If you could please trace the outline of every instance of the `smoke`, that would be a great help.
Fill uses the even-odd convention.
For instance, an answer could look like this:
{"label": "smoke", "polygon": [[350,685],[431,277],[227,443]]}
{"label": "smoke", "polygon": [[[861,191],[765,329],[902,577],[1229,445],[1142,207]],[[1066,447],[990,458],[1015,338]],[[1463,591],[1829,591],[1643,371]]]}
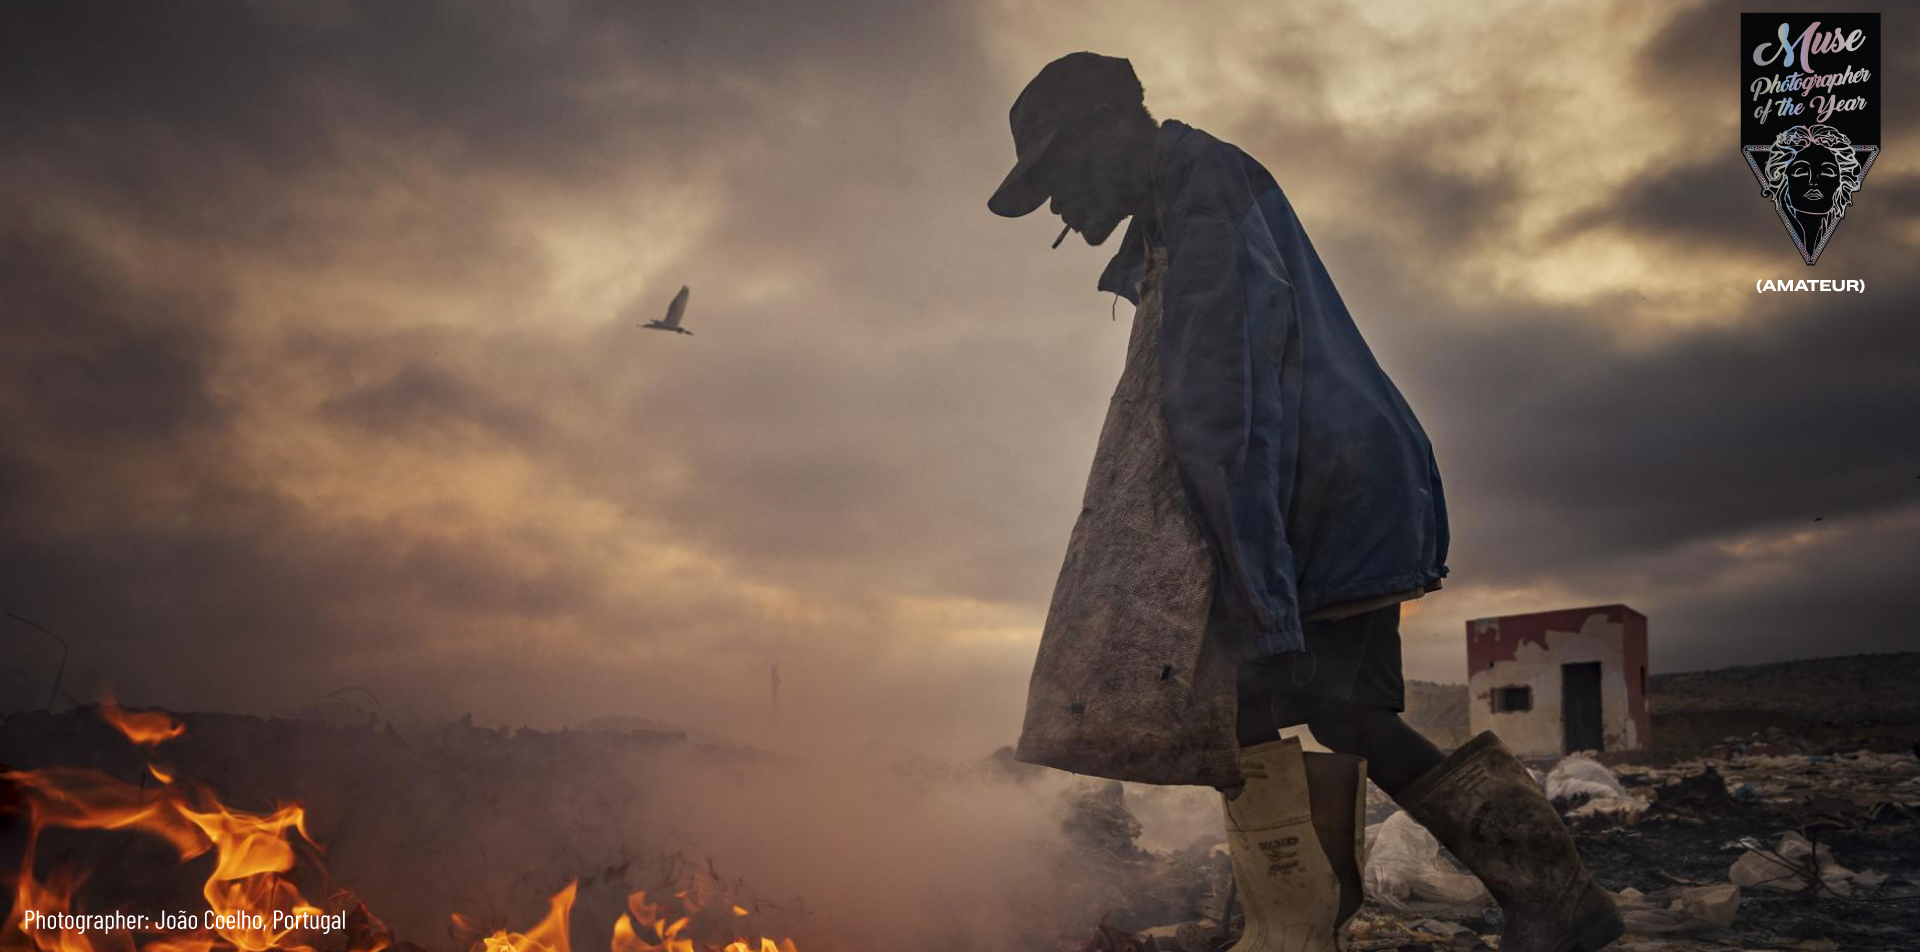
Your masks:
{"label": "smoke", "polygon": [[[753,913],[740,923],[757,935],[792,936],[802,950],[998,948],[1082,936],[1119,902],[1112,850],[1068,837],[1061,823],[1077,796],[1099,785],[1087,779],[1012,763],[1003,756],[944,761],[852,753],[783,757],[750,748],[699,743],[672,731],[509,732],[455,722],[408,730],[217,714],[184,715],[187,733],[156,752],[185,783],[203,785],[234,809],[262,812],[294,800],[307,807],[308,829],[324,850],[325,880],[309,874],[302,890],[313,898],[348,889],[403,940],[434,950],[466,948],[472,934],[450,934],[449,915],[458,912],[484,928],[527,929],[541,918],[553,893],[577,881],[572,945],[581,952],[603,951],[632,891],[643,888],[657,902],[710,869],[734,889],[723,897]],[[59,831],[41,844],[42,868],[59,863],[93,871],[87,909],[134,908],[191,899],[210,856],[180,868],[162,843],[128,853],[123,836]],[[131,783],[143,773],[146,757],[85,710],[57,715],[20,713],[0,724],[0,761],[21,769],[89,763]],[[1172,850],[1219,826],[1211,790],[1132,787],[1127,806],[1144,822],[1139,845]],[[1118,843],[1136,865],[1153,861]],[[0,855],[19,848],[0,837]]]}
{"label": "smoke", "polygon": [[978,773],[930,775],[876,762],[847,759],[801,763],[749,762],[688,767],[686,784],[670,784],[659,804],[662,827],[683,832],[691,849],[718,858],[767,898],[801,897],[827,933],[857,948],[988,948],[1004,946],[1012,932],[1052,921],[1066,897],[1050,895],[1047,860],[1067,849],[1059,835],[1060,795],[1070,782],[1053,776],[1025,782]]}

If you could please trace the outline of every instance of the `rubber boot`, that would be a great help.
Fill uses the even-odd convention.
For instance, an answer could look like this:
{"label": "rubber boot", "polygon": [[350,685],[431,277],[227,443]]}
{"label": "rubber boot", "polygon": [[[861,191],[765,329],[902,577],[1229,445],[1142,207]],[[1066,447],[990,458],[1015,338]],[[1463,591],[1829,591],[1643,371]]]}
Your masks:
{"label": "rubber boot", "polygon": [[1403,791],[1396,801],[1480,878],[1501,907],[1505,924],[1499,948],[1503,952],[1597,952],[1625,932],[1623,921],[1609,894],[1595,882],[1579,856],[1571,834],[1522,763],[1490,731],[1481,733]]}
{"label": "rubber boot", "polygon": [[1339,883],[1336,930],[1355,915],[1364,901],[1361,868],[1365,853],[1366,759],[1354,756],[1330,753],[1307,752],[1303,755],[1309,790],[1312,820],[1317,836]]}
{"label": "rubber boot", "polygon": [[1289,738],[1242,749],[1239,760],[1246,783],[1238,796],[1223,802],[1237,892],[1245,917],[1245,930],[1228,952],[1338,952],[1335,938],[1340,897],[1338,881],[1313,825],[1306,768],[1298,739]]}

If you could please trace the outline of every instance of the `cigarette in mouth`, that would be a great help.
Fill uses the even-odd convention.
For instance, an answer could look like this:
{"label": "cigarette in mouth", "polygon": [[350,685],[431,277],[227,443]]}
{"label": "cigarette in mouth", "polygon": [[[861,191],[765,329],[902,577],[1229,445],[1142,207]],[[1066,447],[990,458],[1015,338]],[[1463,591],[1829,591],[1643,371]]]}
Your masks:
{"label": "cigarette in mouth", "polygon": [[1057,237],[1049,248],[1057,248],[1071,230],[1071,225],[1064,226],[1058,237]]}

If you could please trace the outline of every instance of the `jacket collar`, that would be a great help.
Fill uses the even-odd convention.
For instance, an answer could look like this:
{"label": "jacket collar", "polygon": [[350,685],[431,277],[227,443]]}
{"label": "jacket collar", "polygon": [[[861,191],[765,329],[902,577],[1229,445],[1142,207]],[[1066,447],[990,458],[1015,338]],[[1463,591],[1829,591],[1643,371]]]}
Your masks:
{"label": "jacket collar", "polygon": [[[1117,252],[1103,270],[1098,283],[1098,291],[1117,293],[1137,306],[1139,301],[1137,288],[1144,275],[1149,225],[1139,214],[1131,219]],[[1163,159],[1192,128],[1176,120],[1168,119],[1160,124],[1150,175],[1154,205],[1158,204],[1160,191],[1158,179]],[[1162,236],[1155,234],[1156,242]]]}

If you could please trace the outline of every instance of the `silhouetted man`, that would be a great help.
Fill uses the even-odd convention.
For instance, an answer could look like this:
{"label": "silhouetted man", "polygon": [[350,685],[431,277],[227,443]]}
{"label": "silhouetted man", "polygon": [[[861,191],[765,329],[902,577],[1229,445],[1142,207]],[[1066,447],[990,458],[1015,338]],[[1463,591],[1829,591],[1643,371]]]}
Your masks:
{"label": "silhouetted man", "polygon": [[[1234,723],[1242,783],[1222,786],[1236,873],[1248,920],[1240,952],[1333,950],[1338,925],[1358,903],[1352,841],[1329,835],[1335,811],[1350,831],[1356,800],[1311,789],[1298,743],[1277,740],[1279,728],[1302,724],[1335,752],[1365,758],[1365,772],[1480,876],[1506,913],[1501,952],[1593,952],[1622,933],[1618,911],[1581,862],[1570,835],[1523,765],[1489,731],[1447,757],[1405,723],[1398,605],[1440,587],[1449,534],[1437,466],[1423,429],[1364,341],[1288,201],[1267,171],[1241,150],[1177,121],[1155,122],[1127,60],[1076,52],[1048,64],[1017,98],[1010,115],[1018,162],[988,203],[999,216],[1020,217],[1046,205],[1096,246],[1129,217],[1133,220],[1098,285],[1137,304],[1133,338],[1043,637],[1021,756],[1060,765],[1035,724],[1095,721],[1110,698],[1120,736],[1156,702],[1138,685],[1186,673],[1193,646],[1169,641],[1163,658],[1147,633],[1103,629],[1165,625],[1168,631],[1191,632],[1195,615],[1236,663]],[[1095,771],[1127,779],[1168,776],[1148,769],[1155,757],[1192,757],[1203,745],[1155,736]],[[1178,551],[1158,569],[1157,552],[1180,549],[1182,525],[1196,529],[1211,574],[1210,603],[1179,578]],[[1114,657],[1064,662],[1069,650],[1110,650]]]}

